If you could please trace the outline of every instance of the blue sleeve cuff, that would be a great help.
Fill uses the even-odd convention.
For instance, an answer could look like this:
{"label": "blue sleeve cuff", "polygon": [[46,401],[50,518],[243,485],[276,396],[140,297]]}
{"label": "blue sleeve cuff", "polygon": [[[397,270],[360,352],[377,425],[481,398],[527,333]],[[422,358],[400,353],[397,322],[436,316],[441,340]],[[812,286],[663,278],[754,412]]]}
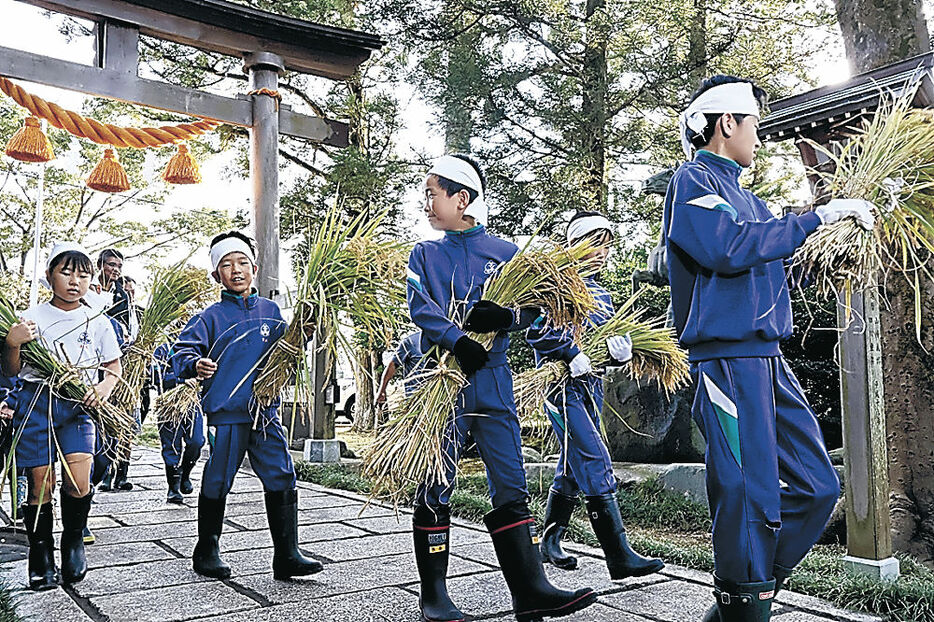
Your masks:
{"label": "blue sleeve cuff", "polygon": [[454,346],[460,338],[466,335],[461,329],[454,325],[452,325],[441,336],[440,344],[449,351],[453,351]]}
{"label": "blue sleeve cuff", "polygon": [[822,221],[816,213],[812,211],[809,211],[797,216],[797,221],[807,235],[811,234],[821,226]]}

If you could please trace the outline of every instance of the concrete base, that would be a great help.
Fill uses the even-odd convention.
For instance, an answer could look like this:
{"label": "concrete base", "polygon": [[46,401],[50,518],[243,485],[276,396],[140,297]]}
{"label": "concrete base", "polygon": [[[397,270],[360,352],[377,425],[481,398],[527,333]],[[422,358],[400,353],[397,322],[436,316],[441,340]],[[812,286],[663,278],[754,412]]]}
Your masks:
{"label": "concrete base", "polygon": [[843,559],[846,570],[853,574],[867,576],[879,581],[895,581],[900,575],[900,569],[898,560],[894,557],[890,557],[882,560],[876,560],[851,556],[847,555]]}
{"label": "concrete base", "polygon": [[340,442],[335,439],[322,440],[316,439],[306,439],[304,444],[303,453],[303,460],[314,463],[340,463]]}

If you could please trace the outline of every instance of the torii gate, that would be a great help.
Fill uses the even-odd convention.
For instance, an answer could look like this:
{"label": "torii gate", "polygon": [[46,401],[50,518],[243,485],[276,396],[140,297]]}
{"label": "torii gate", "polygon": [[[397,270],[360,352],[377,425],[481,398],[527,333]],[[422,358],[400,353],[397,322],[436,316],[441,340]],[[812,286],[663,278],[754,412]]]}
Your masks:
{"label": "torii gate", "polygon": [[251,90],[277,89],[279,74],[287,70],[340,80],[347,78],[384,43],[378,36],[299,20],[219,0],[18,0],[44,9],[95,22],[96,62],[89,66],[0,46],[0,76],[31,82],[250,128],[250,173],[253,189],[253,221],[257,246],[257,262],[262,268],[256,285],[262,295],[273,297],[279,293],[279,240],[278,135],[283,134],[333,146],[348,145],[348,126],[343,123],[295,112],[268,96],[223,96],[138,77],[139,34],[243,59]]}
{"label": "torii gate", "polygon": [[[890,529],[888,468],[884,406],[878,293],[871,289],[854,293],[848,310],[838,301],[838,328],[844,329],[840,336],[841,405],[844,437],[844,483],[846,499],[847,554],[843,561],[849,570],[878,579],[893,580],[899,576],[899,561],[894,557]],[[827,157],[802,138],[810,139],[824,146],[847,141],[855,124],[878,108],[884,90],[900,96],[907,89],[916,89],[912,105],[929,108],[934,106],[934,53],[926,53],[855,76],[840,84],[823,87],[779,100],[771,104],[771,113],[762,120],[758,133],[763,141],[794,139],[805,165],[814,170],[828,164]],[[808,173],[814,196],[820,195],[819,177]]]}

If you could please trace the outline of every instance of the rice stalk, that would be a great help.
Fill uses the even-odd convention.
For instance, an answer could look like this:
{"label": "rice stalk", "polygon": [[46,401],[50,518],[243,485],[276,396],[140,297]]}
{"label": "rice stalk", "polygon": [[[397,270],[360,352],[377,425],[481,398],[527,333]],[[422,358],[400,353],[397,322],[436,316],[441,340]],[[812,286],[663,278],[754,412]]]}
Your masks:
{"label": "rice stalk", "polygon": [[902,96],[885,98],[873,118],[856,130],[855,136],[837,152],[812,142],[834,165],[833,172],[819,172],[828,194],[833,197],[866,199],[875,205],[876,225],[874,231],[865,231],[851,217],[821,228],[807,239],[794,256],[793,268],[811,277],[823,297],[840,291],[847,293],[873,286],[891,272],[906,278],[915,294],[916,316],[919,309],[918,278],[932,278],[929,268],[934,246],[934,117],[929,110],[912,109],[911,105],[916,90],[908,89]]}
{"label": "rice stalk", "polygon": [[[629,334],[633,342],[632,359],[623,366],[631,378],[654,382],[668,395],[687,385],[690,379],[687,353],[678,345],[673,329],[664,326],[664,318],[649,320],[644,319],[644,311],[633,310],[638,297],[638,293],[629,299],[608,321],[597,327],[585,326],[578,340],[581,351],[590,358],[596,369],[613,366],[605,341],[612,336]],[[545,397],[555,388],[571,381],[568,362],[551,360],[536,368],[517,375],[514,380],[515,399],[518,412],[524,426],[541,427]]]}
{"label": "rice stalk", "polygon": [[189,423],[202,411],[201,400],[201,386],[199,381],[190,379],[157,396],[154,402],[153,411],[157,423],[174,427]]}
{"label": "rice stalk", "polygon": [[[400,324],[399,314],[394,311],[405,304],[404,274],[407,248],[397,240],[378,240],[378,228],[386,212],[368,221],[364,213],[346,223],[338,210],[333,210],[307,242],[295,294],[293,318],[283,336],[274,343],[253,386],[260,409],[268,408],[293,378],[301,379],[300,369],[307,342],[317,334],[321,347],[326,348],[335,356],[339,345],[349,351],[353,348],[342,335],[340,327],[351,325],[371,335],[379,336],[388,344]],[[296,384],[297,396],[307,393],[303,381]]]}
{"label": "rice stalk", "polygon": [[[82,379],[82,370],[62,362],[36,339],[23,345],[20,350],[23,363],[29,365],[50,387],[52,393],[59,398],[80,403],[90,388]],[[85,408],[105,436],[120,442],[128,442],[135,436],[136,426],[135,418],[127,411],[105,401],[95,408]],[[18,323],[19,319],[10,301],[0,294],[0,339],[5,339],[12,326]]]}
{"label": "rice stalk", "polygon": [[[468,383],[452,354],[437,347],[425,355],[438,358],[438,364],[419,374],[417,390],[402,401],[379,431],[364,457],[363,474],[373,480],[372,496],[385,496],[395,502],[404,498],[408,486],[449,484],[446,472],[449,467],[444,449],[449,441],[450,429],[455,416],[457,396]],[[575,331],[597,306],[578,270],[593,248],[586,243],[567,249],[550,242],[544,249],[525,248],[504,264],[486,285],[482,298],[508,308],[540,307],[546,311],[551,325]],[[489,350],[497,333],[466,333]]]}
{"label": "rice stalk", "polygon": [[203,276],[203,272],[189,268],[184,261],[155,272],[150,295],[150,301],[142,315],[137,339],[130,347],[122,360],[123,373],[121,381],[117,383],[110,400],[116,407],[131,411],[139,404],[142,388],[149,373],[149,367],[155,348],[167,339],[167,332],[180,321],[189,316],[188,304],[212,290],[211,284]]}

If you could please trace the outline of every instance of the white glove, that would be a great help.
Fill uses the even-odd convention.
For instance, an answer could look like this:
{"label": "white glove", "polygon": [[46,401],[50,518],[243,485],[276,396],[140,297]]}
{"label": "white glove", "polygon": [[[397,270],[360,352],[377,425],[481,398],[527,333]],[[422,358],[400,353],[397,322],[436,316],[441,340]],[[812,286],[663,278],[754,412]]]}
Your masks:
{"label": "white glove", "polygon": [[569,362],[570,373],[571,377],[576,378],[592,373],[593,369],[590,359],[582,351]]}
{"label": "white glove", "polygon": [[858,223],[866,230],[872,230],[875,222],[875,217],[873,213],[874,205],[868,201],[860,199],[832,199],[825,205],[820,206],[815,209],[815,213],[821,218],[823,225],[831,224],[847,217],[855,217]]}
{"label": "white glove", "polygon": [[606,341],[607,348],[613,361],[619,363],[627,363],[632,357],[632,340],[628,332],[623,336],[615,336],[609,337]]}

